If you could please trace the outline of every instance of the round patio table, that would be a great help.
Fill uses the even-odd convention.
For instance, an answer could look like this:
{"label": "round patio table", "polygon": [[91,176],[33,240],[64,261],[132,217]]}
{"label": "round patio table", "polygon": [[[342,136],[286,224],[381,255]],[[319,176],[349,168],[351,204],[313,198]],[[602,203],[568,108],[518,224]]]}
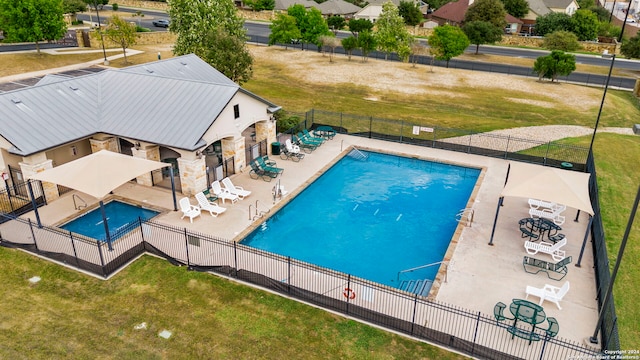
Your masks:
{"label": "round patio table", "polygon": [[534,303],[530,302],[526,300],[518,299],[513,299],[509,307],[510,311],[515,318],[514,323],[514,327],[519,319],[520,320],[533,325],[532,333],[535,329],[536,325],[541,323],[546,320],[546,315],[542,307]]}
{"label": "round patio table", "polygon": [[332,127],[328,126],[318,126],[313,132],[315,136],[324,137],[322,138],[329,139],[333,139],[333,138],[336,134],[336,132]]}

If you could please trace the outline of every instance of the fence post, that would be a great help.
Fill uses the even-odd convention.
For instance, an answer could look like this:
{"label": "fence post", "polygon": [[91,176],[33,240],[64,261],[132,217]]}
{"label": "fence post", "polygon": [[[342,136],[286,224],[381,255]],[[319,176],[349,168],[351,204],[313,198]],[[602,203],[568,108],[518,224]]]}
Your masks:
{"label": "fence post", "polygon": [[476,321],[476,326],[474,332],[473,342],[472,345],[471,353],[472,357],[474,355],[476,342],[479,325],[481,314],[481,312],[478,312],[477,318]]}
{"label": "fence post", "polygon": [[415,320],[417,309],[417,304],[418,294],[416,293],[414,297],[414,304],[412,318],[411,327],[411,331],[410,333],[413,337],[414,333]]}
{"label": "fence post", "polygon": [[404,125],[404,121],[402,121],[401,124],[400,139],[399,139],[401,144],[402,142],[403,144],[403,133]]}
{"label": "fence post", "polygon": [[343,128],[343,114],[344,113],[340,112],[340,128]]}
{"label": "fence post", "polygon": [[371,115],[370,117],[369,132],[369,137],[371,140],[372,136],[372,122],[373,120]]}
{"label": "fence post", "polygon": [[542,360],[544,355],[546,345],[549,339],[549,335],[547,334],[545,334],[545,335],[542,346],[540,354],[539,360]]}
{"label": "fence post", "polygon": [[36,250],[39,250],[37,245],[36,238],[35,234],[33,230],[33,226],[30,217],[28,220],[29,226],[32,236]]}
{"label": "fence post", "polygon": [[289,255],[287,258],[287,263],[288,267],[287,272],[287,293],[290,293],[290,289],[291,287],[290,283],[291,275],[291,258]]}
{"label": "fence post", "polygon": [[550,147],[551,142],[550,140],[547,144],[547,148],[543,162],[543,165],[546,165],[548,157],[548,155]]}
{"label": "fence post", "polygon": [[234,264],[235,276],[237,279],[238,275],[238,269],[237,252],[237,242],[235,241],[233,241],[234,257]]}
{"label": "fence post", "polygon": [[189,247],[188,249],[189,241],[187,231],[186,227],[185,229],[184,227],[185,242],[186,254],[187,266],[190,267],[189,254]]}
{"label": "fence post", "polygon": [[101,248],[100,240],[98,240],[96,241],[99,254],[99,257],[101,262],[101,266],[103,273],[103,275],[106,279],[107,274],[106,273],[105,264],[103,254]]}
{"label": "fence post", "polygon": [[469,134],[469,140],[468,144],[467,153],[470,153],[472,140],[472,135],[473,137],[474,133],[470,131]]}
{"label": "fence post", "polygon": [[[350,280],[351,276],[349,273],[347,276],[347,289],[349,289],[351,288],[350,284]],[[346,313],[348,316],[349,312],[349,296],[347,296],[346,299],[347,303],[346,308]],[[349,293],[348,295],[350,295]]]}
{"label": "fence post", "polygon": [[76,259],[76,264],[79,265],[79,260],[77,255],[77,251],[76,250],[74,241],[73,236],[71,231],[69,231],[69,236],[71,243],[74,254],[74,256]]}

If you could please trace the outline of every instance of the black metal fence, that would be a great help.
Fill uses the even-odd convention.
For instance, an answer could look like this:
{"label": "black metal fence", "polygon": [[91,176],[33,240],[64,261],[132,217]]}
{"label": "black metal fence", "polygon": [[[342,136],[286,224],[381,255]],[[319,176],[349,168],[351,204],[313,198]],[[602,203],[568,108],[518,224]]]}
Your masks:
{"label": "black metal fence", "polygon": [[607,307],[602,309],[604,298],[611,280],[610,265],[606,245],[604,227],[602,221],[598,190],[598,186],[596,176],[596,170],[593,156],[589,156],[587,164],[587,169],[591,174],[589,185],[589,190],[591,198],[591,203],[595,214],[592,220],[591,234],[593,239],[592,243],[594,255],[594,262],[596,274],[597,290],[599,308],[603,315],[603,319],[600,330],[600,334],[604,348],[610,350],[621,350],[620,347],[616,313],[615,308],[614,301],[610,301]]}
{"label": "black metal fence", "polygon": [[466,130],[447,128],[401,120],[394,120],[311,109],[306,114],[304,119],[295,131],[299,128],[313,129],[321,125],[331,126],[339,133],[442,149],[532,163],[556,167],[562,167],[564,163],[569,163],[574,170],[584,171],[588,153],[588,148],[509,136],[473,132]]}
{"label": "black metal fence", "polygon": [[[14,181],[12,177],[9,177],[9,179],[5,180],[5,189],[0,189],[0,212],[11,214],[18,216],[33,210],[32,198],[38,206],[44,205],[46,200],[41,182],[37,181],[30,181],[31,185],[31,190],[29,189],[29,181]],[[30,195],[30,191],[33,191],[33,197]],[[4,220],[0,217],[0,224]]]}
{"label": "black metal fence", "polygon": [[[409,60],[413,63],[424,65],[457,69],[498,73],[538,78],[538,75],[533,72],[531,67],[518,66],[514,65],[491,63],[453,59],[448,62],[436,60],[432,61],[432,56],[415,55]],[[567,76],[559,76],[556,81],[563,82],[568,82],[590,86],[605,87],[607,76],[598,74],[580,73],[574,72]],[[610,78],[609,86],[613,88],[628,90],[633,90],[635,85],[636,80],[632,78],[618,77],[614,76]],[[400,61],[400,58],[394,53],[387,54],[379,51],[373,51],[368,53],[367,57],[375,59],[386,59],[390,61]],[[276,44],[280,46],[313,51],[318,51],[318,47],[313,44]],[[268,36],[250,35],[248,41],[260,44],[268,44]],[[352,61],[358,61],[362,56],[361,50],[354,50],[352,54]],[[345,50],[341,47],[337,47],[334,53],[345,55]]]}
{"label": "black metal fence", "polygon": [[20,248],[105,277],[111,274],[145,251],[165,258],[174,264],[187,265],[190,270],[207,271],[238,279],[274,291],[393,330],[442,345],[479,358],[494,359],[558,359],[596,357],[597,353],[575,342],[546,336],[543,330],[537,330],[542,340],[529,345],[524,339],[512,339],[506,328],[511,325],[496,321],[492,316],[437,302],[349,275],[204,234],[151,221],[136,221],[121,232],[122,236],[109,247],[105,242],[86,238],[57,228],[35,225],[31,221],[0,214],[8,220],[0,226],[0,245]]}

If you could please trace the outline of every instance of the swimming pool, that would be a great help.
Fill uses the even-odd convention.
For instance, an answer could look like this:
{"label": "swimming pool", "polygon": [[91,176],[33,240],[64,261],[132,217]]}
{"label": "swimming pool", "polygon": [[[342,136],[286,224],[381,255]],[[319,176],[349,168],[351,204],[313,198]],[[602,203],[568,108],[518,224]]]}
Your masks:
{"label": "swimming pool", "polygon": [[[145,220],[152,218],[160,213],[159,212],[115,200],[107,203],[104,206],[112,241],[125,234],[120,231],[129,224],[138,221],[139,217]],[[59,227],[63,229],[99,240],[106,240],[103,218],[99,207]]]}
{"label": "swimming pool", "polygon": [[[480,173],[478,169],[372,152],[363,152],[369,157],[364,161],[345,156],[285,206],[243,240],[243,244],[356,276],[390,286],[399,287],[398,273],[402,270],[442,261],[457,225],[456,214],[466,206]],[[405,277],[434,280],[439,266],[434,266],[402,275]]]}

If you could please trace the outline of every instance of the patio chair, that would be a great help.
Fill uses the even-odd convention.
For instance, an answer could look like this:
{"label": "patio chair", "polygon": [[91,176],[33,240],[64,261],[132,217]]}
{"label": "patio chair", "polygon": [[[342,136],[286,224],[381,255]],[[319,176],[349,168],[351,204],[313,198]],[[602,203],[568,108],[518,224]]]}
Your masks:
{"label": "patio chair", "polygon": [[549,202],[541,200],[533,199],[528,199],[528,203],[531,209],[542,210],[539,208],[548,209],[554,212],[558,212],[560,213],[566,210],[566,206],[562,204],[558,204],[554,202]]}
{"label": "patio chair", "polygon": [[563,225],[565,221],[565,217],[561,215],[561,211],[555,211],[548,209],[543,209],[541,210],[530,208],[529,211],[530,216],[534,218],[537,217],[552,220],[555,224],[559,225]]}
{"label": "patio chair", "polygon": [[558,334],[559,330],[559,325],[557,321],[554,317],[549,317],[548,316],[547,321],[549,323],[549,327],[545,330],[546,334],[550,337],[554,337]]}
{"label": "patio chair", "polygon": [[[255,160],[259,167],[263,169],[265,171],[271,173],[279,174],[283,173],[284,169],[283,168],[279,168],[272,165],[270,165],[265,161],[263,157],[259,157],[255,159]],[[275,164],[275,162],[272,163]]]}
{"label": "patio chair", "polygon": [[311,143],[305,142],[300,138],[294,135],[292,135],[292,140],[299,148],[303,149],[304,152],[309,153],[316,149],[319,145],[315,143]]}
{"label": "patio chair", "polygon": [[507,319],[504,315],[504,309],[506,308],[506,304],[502,303],[503,302],[498,302],[494,307],[494,317],[495,317],[497,321],[501,321]]}
{"label": "patio chair", "polygon": [[[571,256],[565,258],[556,263],[552,263],[542,260],[537,259],[532,257],[524,256],[523,261],[523,265],[524,269],[527,273],[536,274],[543,271],[547,274],[548,278],[557,281],[561,280],[565,277],[568,272],[567,266],[572,260]],[[551,274],[558,274],[561,276],[558,278],[552,277]]]}
{"label": "patio chair", "polygon": [[539,297],[540,299],[539,305],[542,305],[543,301],[549,301],[555,303],[560,310],[562,309],[559,303],[562,300],[569,290],[570,286],[569,281],[566,281],[562,287],[557,287],[547,284],[545,284],[543,288],[538,288],[531,286],[526,286],[526,299],[530,295]]}
{"label": "patio chair", "polygon": [[256,161],[251,161],[249,164],[251,168],[249,174],[252,179],[256,179],[261,178],[265,181],[271,181],[272,178],[276,178],[279,174],[275,172],[269,172],[264,169],[260,167]]}
{"label": "patio chair", "polygon": [[324,138],[320,136],[312,135],[307,129],[303,129],[303,135],[308,138],[318,140],[320,140],[321,145],[325,140]]}
{"label": "patio chair", "polygon": [[[286,160],[292,159],[294,162],[298,162],[306,156],[302,153],[300,153],[300,150],[298,146],[292,144],[290,140],[286,139],[285,147],[281,149],[281,153],[280,155],[281,159]],[[294,146],[297,148],[297,151],[294,151]]]}
{"label": "patio chair", "polygon": [[222,188],[219,181],[215,180],[217,181],[212,182],[211,187],[213,192],[218,198],[222,199],[223,205],[225,202],[225,200],[230,200],[232,204],[238,201],[239,197],[238,196],[231,193],[227,190]]}
{"label": "patio chair", "polygon": [[302,132],[298,132],[298,136],[302,141],[310,143],[314,143],[318,145],[318,146],[322,144],[324,141],[323,139],[317,138],[310,135],[311,134],[308,135]]}
{"label": "patio chair", "polygon": [[251,191],[243,189],[242,187],[234,185],[229,177],[225,177],[227,178],[222,179],[222,183],[226,190],[230,193],[238,196],[241,200],[250,195]]}
{"label": "patio chair", "polygon": [[214,202],[209,201],[206,196],[203,192],[200,192],[195,195],[195,197],[201,210],[209,211],[212,216],[216,217],[220,214],[226,211],[226,208],[222,207],[218,205]]}
{"label": "patio chair", "polygon": [[263,156],[259,158],[263,161],[263,162],[269,166],[271,166],[275,167],[276,165],[276,161],[271,159],[266,155]]}
{"label": "patio chair", "polygon": [[182,219],[185,217],[189,217],[190,222],[193,223],[193,218],[200,216],[201,212],[199,207],[194,205],[191,205],[188,197],[185,197],[180,199],[179,203],[181,210],[183,214],[181,218]]}
{"label": "patio chair", "polygon": [[554,244],[546,242],[534,243],[535,242],[526,241],[524,244],[526,251],[529,255],[534,255],[540,252],[548,254],[552,256],[555,261],[559,261],[565,258],[565,251],[560,249],[568,242],[566,237],[559,241]]}

